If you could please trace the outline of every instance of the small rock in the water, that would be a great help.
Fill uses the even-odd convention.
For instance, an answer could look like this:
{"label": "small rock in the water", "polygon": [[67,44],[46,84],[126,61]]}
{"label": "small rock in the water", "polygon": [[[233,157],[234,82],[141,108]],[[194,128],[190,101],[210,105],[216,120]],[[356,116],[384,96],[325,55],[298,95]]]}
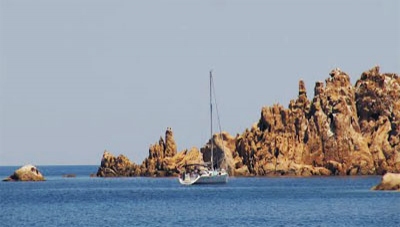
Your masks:
{"label": "small rock in the water", "polygon": [[63,175],[62,176],[62,177],[67,178],[75,178],[76,176],[76,174],[65,174]]}
{"label": "small rock in the water", "polygon": [[45,179],[43,176],[36,167],[30,164],[26,165],[25,165],[18,169],[10,176],[2,180],[5,181],[44,181]]}
{"label": "small rock in the water", "polygon": [[400,174],[392,173],[386,173],[382,178],[381,182],[377,185],[372,188],[372,190],[395,190],[400,191]]}

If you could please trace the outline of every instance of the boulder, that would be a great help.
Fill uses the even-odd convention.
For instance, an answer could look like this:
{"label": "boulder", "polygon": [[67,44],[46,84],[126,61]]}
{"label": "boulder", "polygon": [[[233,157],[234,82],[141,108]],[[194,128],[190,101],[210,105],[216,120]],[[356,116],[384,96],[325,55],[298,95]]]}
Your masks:
{"label": "boulder", "polygon": [[382,178],[380,183],[372,188],[372,190],[395,190],[400,191],[400,174],[392,173],[386,173]]}
{"label": "boulder", "polygon": [[15,171],[12,175],[7,178],[3,179],[3,181],[45,181],[45,179],[43,176],[36,167],[30,164],[26,165],[25,165]]}

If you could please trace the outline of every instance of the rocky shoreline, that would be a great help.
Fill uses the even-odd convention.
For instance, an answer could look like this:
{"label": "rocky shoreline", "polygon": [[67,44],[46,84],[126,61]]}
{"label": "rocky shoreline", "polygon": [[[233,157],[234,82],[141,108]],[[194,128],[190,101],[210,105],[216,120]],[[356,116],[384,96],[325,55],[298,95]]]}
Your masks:
{"label": "rocky shoreline", "polygon": [[[362,74],[353,87],[348,75],[339,69],[332,70],[325,82],[320,81],[316,82],[314,90],[314,97],[309,101],[304,82],[299,80],[299,91],[297,99],[291,100],[288,109],[279,104],[262,108],[259,121],[241,134],[234,136],[224,132],[220,135],[215,134],[212,139],[216,145],[214,160],[222,166],[226,166],[230,174],[234,176],[272,176],[355,175],[381,175],[387,172],[400,173],[400,79],[397,74],[389,73],[380,73],[378,65]],[[108,151],[104,152],[97,176],[101,177],[166,176],[177,176],[185,164],[206,162],[210,161],[210,141],[201,148],[193,148],[178,152],[172,129],[168,128],[164,137],[149,148],[149,155],[140,165],[133,163],[124,155],[114,156]]]}

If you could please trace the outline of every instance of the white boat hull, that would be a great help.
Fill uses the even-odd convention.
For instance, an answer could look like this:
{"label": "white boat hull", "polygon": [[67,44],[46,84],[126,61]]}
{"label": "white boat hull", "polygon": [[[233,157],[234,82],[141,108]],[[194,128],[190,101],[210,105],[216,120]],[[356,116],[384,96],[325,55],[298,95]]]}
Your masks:
{"label": "white boat hull", "polygon": [[207,174],[199,175],[195,174],[195,175],[186,174],[183,176],[179,177],[179,179],[180,183],[184,185],[203,184],[214,184],[227,183],[228,179],[228,174],[225,172],[219,172],[215,171]]}
{"label": "white boat hull", "polygon": [[206,176],[200,176],[200,177],[196,182],[196,184],[210,184],[223,183],[227,183],[228,178],[228,174],[226,173],[223,174],[210,176],[204,175]]}

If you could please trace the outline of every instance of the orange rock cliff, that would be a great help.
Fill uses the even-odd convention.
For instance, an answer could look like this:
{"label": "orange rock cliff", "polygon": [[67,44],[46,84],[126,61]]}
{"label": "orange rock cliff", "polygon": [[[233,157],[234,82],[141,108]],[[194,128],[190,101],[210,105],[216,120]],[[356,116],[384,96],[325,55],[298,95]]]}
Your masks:
{"label": "orange rock cliff", "polygon": [[[216,147],[214,153],[214,162],[226,168],[231,175],[242,176],[292,175],[299,176],[324,175],[364,175],[383,174],[387,172],[400,173],[400,79],[397,74],[387,73],[381,74],[378,65],[362,74],[353,87],[350,81],[350,77],[344,72],[339,69],[332,70],[325,82],[316,82],[314,90],[314,96],[312,100],[307,99],[307,92],[303,81],[299,81],[299,91],[297,99],[291,100],[287,109],[278,104],[268,107],[262,107],[260,120],[240,135],[232,136],[225,132],[214,135],[212,139]],[[131,162],[123,155],[116,157],[105,151],[97,175],[103,177],[128,176],[176,176],[185,164],[209,162],[211,158],[210,151],[210,141],[200,149],[195,148],[178,152],[171,128],[167,128],[165,139],[161,138],[158,142],[150,146],[148,156],[140,166]]]}

